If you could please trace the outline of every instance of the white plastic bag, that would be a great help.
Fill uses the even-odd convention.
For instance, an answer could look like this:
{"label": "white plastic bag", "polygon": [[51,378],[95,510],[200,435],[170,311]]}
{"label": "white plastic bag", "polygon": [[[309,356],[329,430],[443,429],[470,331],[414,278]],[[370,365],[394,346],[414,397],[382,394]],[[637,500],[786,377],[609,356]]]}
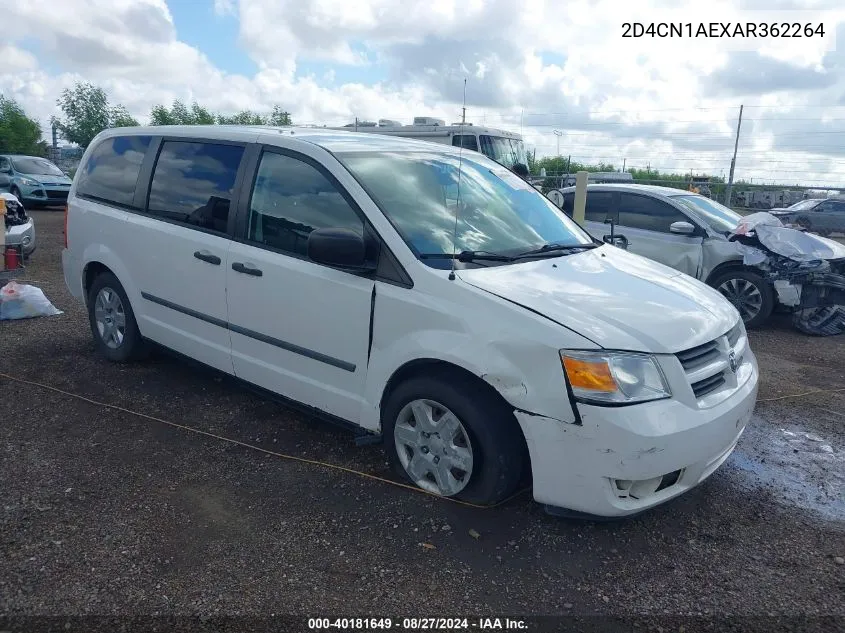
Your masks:
{"label": "white plastic bag", "polygon": [[50,316],[62,314],[61,310],[56,309],[39,288],[31,285],[21,284],[11,281],[0,289],[0,321],[31,318],[41,316]]}

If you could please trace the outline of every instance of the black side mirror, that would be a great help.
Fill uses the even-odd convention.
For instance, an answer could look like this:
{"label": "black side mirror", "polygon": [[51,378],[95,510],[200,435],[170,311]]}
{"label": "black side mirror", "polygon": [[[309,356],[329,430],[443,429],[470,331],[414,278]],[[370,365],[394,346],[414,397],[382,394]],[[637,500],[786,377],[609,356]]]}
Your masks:
{"label": "black side mirror", "polygon": [[309,235],[307,246],[308,257],[315,262],[331,266],[364,272],[374,270],[375,264],[367,261],[367,245],[364,237],[357,232],[349,229],[335,228],[314,229]]}
{"label": "black side mirror", "polygon": [[519,163],[515,163],[512,168],[513,172],[524,179],[527,179],[529,176],[529,172],[528,168],[525,164]]}
{"label": "black side mirror", "polygon": [[628,239],[623,235],[617,235],[611,236],[606,234],[603,239],[607,243],[611,244],[624,250],[627,250],[629,243]]}

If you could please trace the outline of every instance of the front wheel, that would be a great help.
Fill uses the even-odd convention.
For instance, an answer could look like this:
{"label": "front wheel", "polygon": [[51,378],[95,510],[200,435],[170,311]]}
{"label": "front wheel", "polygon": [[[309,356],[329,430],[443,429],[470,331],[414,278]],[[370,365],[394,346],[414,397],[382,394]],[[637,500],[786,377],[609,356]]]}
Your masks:
{"label": "front wheel", "polygon": [[496,504],[514,493],[523,473],[524,443],[518,424],[510,412],[480,386],[461,375],[417,376],[401,384],[388,396],[383,412],[383,432],[388,458],[396,471],[417,486],[433,494],[485,505]]}
{"label": "front wheel", "polygon": [[773,292],[769,284],[758,274],[744,270],[736,270],[725,273],[714,279],[711,285],[715,288],[733,304],[739,312],[746,327],[750,328],[758,326],[765,322],[771,314],[774,306],[774,299]]}

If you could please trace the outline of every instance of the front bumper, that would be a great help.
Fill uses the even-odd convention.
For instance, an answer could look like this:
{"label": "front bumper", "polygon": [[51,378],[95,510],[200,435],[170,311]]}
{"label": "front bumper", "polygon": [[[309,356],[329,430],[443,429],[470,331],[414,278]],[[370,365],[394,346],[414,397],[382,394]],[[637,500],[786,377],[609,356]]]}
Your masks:
{"label": "front bumper", "polygon": [[39,204],[43,205],[56,204],[58,205],[66,203],[70,189],[70,185],[64,186],[39,185],[39,186],[28,187],[21,191],[21,195],[24,199],[23,202],[25,206],[28,204]]}
{"label": "front bumper", "polygon": [[534,497],[537,503],[599,517],[619,517],[636,514],[682,494],[705,480],[730,456],[752,414],[758,392],[758,371],[756,359],[749,351],[745,362],[752,365],[748,377],[729,397],[715,406],[704,409],[693,408],[679,400],[669,399],[625,407],[604,407],[578,404],[582,424],[569,424],[553,419],[521,412],[515,413],[525,435],[531,459]]}
{"label": "front bumper", "polygon": [[10,246],[21,247],[24,255],[28,256],[32,254],[36,248],[34,223],[31,217],[25,224],[10,227],[6,228],[5,243]]}

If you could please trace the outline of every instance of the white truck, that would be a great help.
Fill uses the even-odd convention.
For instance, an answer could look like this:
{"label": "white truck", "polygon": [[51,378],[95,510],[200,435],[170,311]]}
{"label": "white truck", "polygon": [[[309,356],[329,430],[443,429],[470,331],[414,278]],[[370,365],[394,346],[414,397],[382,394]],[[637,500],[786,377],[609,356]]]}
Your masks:
{"label": "white truck", "polygon": [[482,126],[477,126],[472,123],[454,123],[447,126],[445,120],[429,117],[415,117],[412,125],[405,125],[395,120],[381,119],[377,122],[361,121],[330,129],[381,134],[409,138],[454,146],[462,146],[466,149],[479,152],[510,169],[527,176],[527,155],[521,135],[504,130]]}

